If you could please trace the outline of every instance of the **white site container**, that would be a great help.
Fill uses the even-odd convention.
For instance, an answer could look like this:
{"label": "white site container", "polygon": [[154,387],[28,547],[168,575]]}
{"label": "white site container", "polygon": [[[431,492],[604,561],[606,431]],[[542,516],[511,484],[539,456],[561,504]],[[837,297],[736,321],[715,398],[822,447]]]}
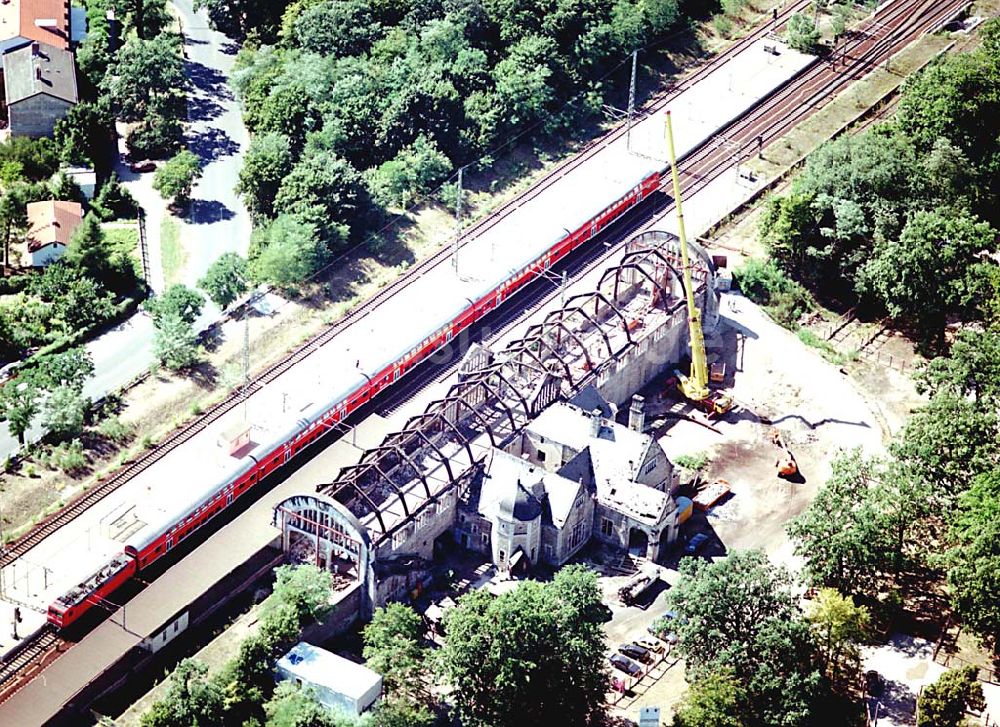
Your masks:
{"label": "white site container", "polygon": [[301,641],[275,663],[275,681],[293,681],[304,687],[312,689],[319,702],[332,709],[337,709],[355,716],[360,715],[377,701],[381,694],[382,677],[370,669],[323,649]]}

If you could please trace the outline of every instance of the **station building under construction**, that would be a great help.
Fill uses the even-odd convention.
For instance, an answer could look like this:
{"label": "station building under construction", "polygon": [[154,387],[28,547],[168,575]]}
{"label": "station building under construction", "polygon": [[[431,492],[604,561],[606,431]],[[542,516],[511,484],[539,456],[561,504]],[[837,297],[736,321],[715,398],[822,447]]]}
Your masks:
{"label": "station building under construction", "polygon": [[[677,484],[676,471],[655,439],[644,432],[643,403],[635,393],[686,355],[689,337],[678,240],[671,234],[650,230],[630,239],[619,263],[605,270],[593,292],[573,296],[500,352],[472,345],[459,368],[458,382],[405,425],[312,492],[293,495],[276,504],[272,514],[286,554],[295,562],[311,562],[338,573],[345,584],[342,601],[358,608],[363,618],[384,603],[404,597],[428,577],[438,543],[444,538],[488,555],[501,571],[562,565],[592,539],[653,560],[678,536],[677,509],[672,493]],[[705,250],[691,244],[695,299],[710,343],[719,319],[715,269]],[[620,407],[628,407],[628,426],[615,421]]]}

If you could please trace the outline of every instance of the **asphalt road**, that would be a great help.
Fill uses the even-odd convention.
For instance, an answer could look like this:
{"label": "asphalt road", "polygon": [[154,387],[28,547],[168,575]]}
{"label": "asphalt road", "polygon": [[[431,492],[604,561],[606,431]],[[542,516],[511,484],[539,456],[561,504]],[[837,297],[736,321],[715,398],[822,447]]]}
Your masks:
{"label": "asphalt road", "polygon": [[189,286],[195,286],[213,261],[226,252],[247,253],[251,229],[250,216],[235,192],[243,154],[249,143],[249,136],[243,124],[239,104],[227,82],[239,47],[224,35],[209,28],[206,10],[194,13],[191,0],[175,0],[173,4],[181,20],[186,58],[185,69],[191,84],[188,115],[190,123],[186,135],[187,146],[202,160],[203,175],[194,187],[190,206],[183,220],[180,237],[188,258],[181,278]]}

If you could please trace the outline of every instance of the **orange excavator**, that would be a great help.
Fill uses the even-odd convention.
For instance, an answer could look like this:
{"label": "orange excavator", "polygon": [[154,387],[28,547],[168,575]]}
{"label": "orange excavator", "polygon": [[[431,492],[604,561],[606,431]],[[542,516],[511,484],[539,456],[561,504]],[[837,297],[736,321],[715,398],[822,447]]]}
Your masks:
{"label": "orange excavator", "polygon": [[679,371],[675,371],[677,378],[677,387],[685,399],[704,411],[710,418],[722,416],[732,408],[733,402],[729,396],[709,389],[709,375],[703,330],[701,324],[701,312],[695,304],[691,271],[681,200],[681,194],[672,129],[671,116],[669,109],[666,114],[666,130],[682,261],[683,275],[683,283],[687,305],[691,359],[689,374],[685,375]]}
{"label": "orange excavator", "polygon": [[779,456],[776,461],[775,466],[780,477],[786,478],[795,477],[798,473],[798,466],[795,458],[785,443],[779,430],[775,428],[771,432],[771,439],[773,443],[779,450]]}

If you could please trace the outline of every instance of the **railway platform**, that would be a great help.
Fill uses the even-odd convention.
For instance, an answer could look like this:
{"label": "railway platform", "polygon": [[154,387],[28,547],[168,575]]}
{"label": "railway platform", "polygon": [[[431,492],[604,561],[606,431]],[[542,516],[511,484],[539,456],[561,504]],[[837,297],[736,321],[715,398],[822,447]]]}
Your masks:
{"label": "railway platform", "polygon": [[[203,596],[221,583],[241,564],[256,561],[266,563],[266,556],[260,556],[281,534],[270,525],[273,506],[290,495],[311,488],[341,467],[355,463],[366,448],[377,445],[391,428],[388,421],[374,414],[361,422],[352,431],[331,444],[266,493],[228,524],[167,570],[144,590],[118,609],[106,620],[0,705],[0,725],[79,725],[81,714],[95,698],[122,681],[149,656],[142,643],[153,638],[174,622],[191,624],[178,617]],[[248,573],[236,574],[236,580],[246,580]]]}

